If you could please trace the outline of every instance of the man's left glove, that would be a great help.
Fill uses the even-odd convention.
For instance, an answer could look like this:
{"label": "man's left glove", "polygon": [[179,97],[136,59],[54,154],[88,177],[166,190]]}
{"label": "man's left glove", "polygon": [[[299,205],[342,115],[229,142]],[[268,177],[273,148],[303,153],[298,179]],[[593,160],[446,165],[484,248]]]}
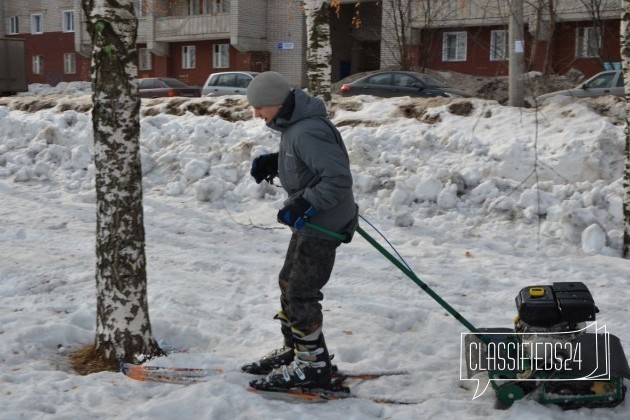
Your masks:
{"label": "man's left glove", "polygon": [[298,230],[302,228],[309,219],[315,215],[316,210],[307,200],[302,197],[300,197],[280,210],[277,215],[278,222],[295,228]]}
{"label": "man's left glove", "polygon": [[271,184],[273,183],[273,178],[278,175],[278,153],[274,153],[270,154],[264,154],[259,156],[253,160],[250,173],[258,185],[264,180]]}

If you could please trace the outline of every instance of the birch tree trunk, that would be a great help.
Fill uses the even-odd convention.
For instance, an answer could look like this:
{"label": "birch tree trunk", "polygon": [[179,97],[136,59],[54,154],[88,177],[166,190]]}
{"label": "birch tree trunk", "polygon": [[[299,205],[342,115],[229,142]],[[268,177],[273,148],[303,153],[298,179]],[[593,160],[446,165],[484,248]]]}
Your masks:
{"label": "birch tree trunk", "polygon": [[[625,133],[626,137],[625,148],[625,167],[623,177],[624,203],[623,205],[624,221],[623,257],[627,259],[630,255],[630,103],[626,100],[625,106],[626,108],[626,118]],[[621,49],[620,54],[621,56],[625,87],[625,94],[627,99],[630,92],[630,0],[624,0],[621,21],[620,33],[621,37]]]}
{"label": "birch tree trunk", "polygon": [[96,235],[96,269],[97,313],[95,351],[102,358],[116,364],[121,361],[136,362],[163,354],[153,337],[148,313],[145,238],[143,219],[141,171],[139,147],[139,119],[140,99],[137,92],[137,23],[132,0],[81,0],[86,17],[88,30],[92,40],[91,76],[93,84],[93,108],[92,115],[96,177],[97,230]]}
{"label": "birch tree trunk", "polygon": [[328,105],[331,100],[331,63],[332,51],[330,41],[329,10],[330,8],[327,0],[304,0],[304,11],[306,19],[307,39],[307,46],[306,59],[308,78],[308,85],[309,93],[322,99]]}

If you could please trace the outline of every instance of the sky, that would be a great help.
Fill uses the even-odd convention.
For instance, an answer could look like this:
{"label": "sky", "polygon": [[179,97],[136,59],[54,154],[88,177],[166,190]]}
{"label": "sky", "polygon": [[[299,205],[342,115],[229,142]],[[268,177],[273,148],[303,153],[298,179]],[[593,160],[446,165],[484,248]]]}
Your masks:
{"label": "sky", "polygon": [[[277,151],[279,136],[254,118],[244,97],[142,100],[141,134],[149,309],[154,336],[172,354],[148,362],[154,365],[224,369],[202,384],[182,385],[140,382],[111,371],[81,377],[68,368],[67,354],[94,341],[96,305],[94,242],[96,227],[93,150],[88,91],[80,84],[63,84],[54,89],[43,85],[31,86],[31,94],[0,101],[0,340],[0,403],[3,419],[146,419],[378,419],[481,418],[504,419],[619,419],[630,413],[628,400],[613,408],[566,411],[525,398],[506,410],[497,410],[492,388],[473,400],[477,381],[461,380],[460,336],[468,330],[358,234],[350,244],[340,246],[332,276],[324,291],[324,335],[338,368],[351,371],[407,370],[408,374],[354,384],[353,393],[414,401],[411,405],[378,404],[365,397],[313,404],[271,398],[248,391],[249,377],[239,369],[282,343],[278,323],[272,319],[279,308],[278,276],[291,233],[275,220],[286,196],[278,185],[256,184],[249,174],[251,160],[259,154]],[[596,100],[550,99],[538,109],[511,108],[488,100],[380,99],[364,96],[333,99],[332,120],[339,127],[349,152],[362,229],[401,256],[421,280],[476,327],[513,327],[516,295],[525,287],[572,280],[587,284],[599,309],[596,319],[630,351],[628,316],[629,265],[621,256],[622,238],[623,103],[611,97]]]}

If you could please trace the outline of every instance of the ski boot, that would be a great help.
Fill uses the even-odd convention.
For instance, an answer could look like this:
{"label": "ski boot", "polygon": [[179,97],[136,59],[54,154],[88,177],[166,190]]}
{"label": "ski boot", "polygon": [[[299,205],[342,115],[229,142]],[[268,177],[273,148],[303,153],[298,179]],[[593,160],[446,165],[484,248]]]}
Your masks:
{"label": "ski boot", "polygon": [[250,386],[257,389],[266,390],[277,390],[293,388],[324,389],[331,389],[333,371],[330,357],[325,342],[324,337],[320,329],[306,336],[300,331],[293,327],[293,337],[295,353],[295,359],[289,364],[276,368],[264,379],[255,380],[250,382]]}
{"label": "ski boot", "polygon": [[294,360],[293,337],[289,319],[283,311],[279,311],[273,318],[281,321],[281,331],[284,337],[284,345],[279,348],[275,349],[261,357],[259,361],[243,365],[241,368],[243,372],[258,375],[268,375],[274,368],[289,364]]}

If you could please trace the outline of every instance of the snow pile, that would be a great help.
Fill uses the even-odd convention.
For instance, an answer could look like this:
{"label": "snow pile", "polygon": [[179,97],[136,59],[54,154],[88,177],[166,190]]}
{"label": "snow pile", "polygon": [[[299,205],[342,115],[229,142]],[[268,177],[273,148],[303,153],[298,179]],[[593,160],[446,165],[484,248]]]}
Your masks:
{"label": "snow pile", "polygon": [[[0,404],[5,418],[97,418],[328,419],[413,418],[492,418],[565,419],[566,412],[524,399],[507,411],[495,411],[492,390],[472,402],[474,383],[459,380],[460,334],[466,329],[361,238],[340,247],[332,279],[324,289],[325,337],[339,367],[352,370],[406,369],[410,374],[358,384],[355,393],[419,401],[409,406],[378,405],[364,398],[322,404],[299,404],[267,399],[247,391],[247,378],[238,367],[280,344],[279,326],[271,319],[278,309],[277,277],[290,233],[274,219],[285,195],[277,185],[255,184],[249,173],[252,157],[277,150],[278,136],[252,115],[242,97],[144,100],[141,136],[150,310],[154,336],[165,344],[183,350],[153,363],[222,368],[225,373],[202,384],[187,387],[136,382],[116,373],[104,373],[80,377],[67,370],[66,353],[93,341],[95,321],[94,255],[95,209],[93,139],[85,91],[77,88],[78,96],[20,97],[0,102],[0,193],[4,199],[0,213],[0,361]],[[623,127],[586,102],[557,98],[538,110],[508,108],[491,101],[384,99],[356,97],[335,100],[332,112],[350,153],[356,196],[363,216],[383,233],[429,286],[477,327],[510,327],[515,311],[513,299],[522,287],[559,281],[582,281],[589,287],[600,310],[598,320],[630,350],[626,303],[630,282],[626,260],[621,259]],[[627,400],[616,408],[571,411],[571,419],[624,418],[629,410]],[[617,112],[618,103],[611,99],[607,109]],[[378,238],[366,221],[361,226]]]}
{"label": "snow pile", "polygon": [[[622,235],[622,192],[620,179],[623,163],[624,138],[622,128],[588,109],[584,104],[561,98],[550,102],[539,111],[514,109],[483,100],[465,101],[472,105],[468,115],[453,114],[454,104],[447,101],[428,102],[420,100],[359,98],[342,99],[334,110],[334,120],[340,127],[351,156],[358,202],[366,215],[375,214],[402,227],[429,219],[435,227],[461,217],[463,227],[471,228],[480,224],[504,224],[516,218],[524,221],[523,229],[539,229],[541,243],[567,243],[580,246],[590,254],[620,255]],[[240,99],[218,116],[195,115],[191,111],[178,116],[161,112],[142,118],[141,138],[143,173],[147,190],[156,189],[170,196],[192,196],[201,201],[223,200],[236,203],[245,203],[262,198],[282,200],[282,192],[271,186],[253,184],[248,173],[251,159],[261,153],[275,151],[279,138],[259,121],[246,118]],[[94,189],[93,142],[89,113],[70,110],[58,112],[56,108],[17,116],[5,108],[0,113],[4,121],[0,129],[0,176],[19,182],[34,181],[54,181],[67,191],[90,191]],[[171,102],[164,100],[147,104],[147,108],[168,110]],[[597,240],[589,241],[597,225]]]}

